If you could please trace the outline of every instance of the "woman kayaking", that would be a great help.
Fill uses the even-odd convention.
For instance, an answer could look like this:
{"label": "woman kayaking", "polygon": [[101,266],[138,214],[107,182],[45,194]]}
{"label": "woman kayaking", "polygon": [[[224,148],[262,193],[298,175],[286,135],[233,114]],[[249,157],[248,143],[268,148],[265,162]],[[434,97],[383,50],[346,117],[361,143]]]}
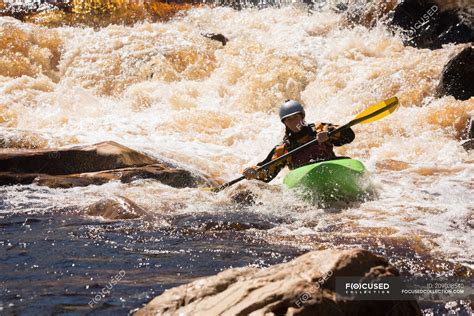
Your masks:
{"label": "woman kayaking", "polygon": [[[336,156],[333,150],[333,146],[341,146],[349,143],[353,141],[355,137],[354,132],[349,128],[328,137],[328,132],[337,128],[333,124],[325,123],[307,124],[304,119],[305,113],[303,106],[298,102],[294,100],[286,100],[284,104],[280,107],[279,116],[286,129],[282,143],[274,147],[265,159],[256,165],[245,169],[243,173],[246,179],[257,179],[266,182],[271,181],[279,172],[283,168],[287,166],[292,170],[312,162],[334,159]],[[318,142],[296,153],[292,156],[280,162],[265,169],[257,170],[257,168],[310,141],[317,138]]]}

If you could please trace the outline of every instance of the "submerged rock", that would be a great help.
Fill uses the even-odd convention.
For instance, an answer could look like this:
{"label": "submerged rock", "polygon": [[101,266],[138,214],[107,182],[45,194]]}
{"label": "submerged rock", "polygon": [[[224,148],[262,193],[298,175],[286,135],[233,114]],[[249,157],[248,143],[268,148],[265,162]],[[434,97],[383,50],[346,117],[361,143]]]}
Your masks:
{"label": "submerged rock", "polygon": [[171,219],[169,219],[171,226],[184,231],[191,232],[209,232],[228,231],[232,232],[243,231],[250,229],[267,230],[273,228],[275,225],[270,219],[263,216],[235,210],[230,213],[217,213],[213,212],[209,213],[202,213],[190,215],[188,214],[180,215],[176,215]]}
{"label": "submerged rock", "polygon": [[158,180],[165,184],[175,187],[195,187],[200,184],[213,185],[213,181],[204,175],[198,174],[185,169],[176,167],[114,142],[104,142],[87,146],[79,146],[63,149],[31,150],[26,151],[14,150],[6,150],[0,151],[0,185],[25,184],[35,183],[56,188],[66,188],[78,186],[86,186],[92,184],[102,184],[112,180],[119,180],[123,182],[129,182],[135,179],[148,178]]}
{"label": "submerged rock", "polygon": [[357,276],[361,278],[397,276],[398,272],[384,258],[363,250],[325,250],[309,252],[290,262],[281,264],[264,269],[250,267],[229,269],[214,276],[199,279],[191,283],[173,288],[156,297],[134,315],[279,315],[421,315],[421,311],[416,301],[355,301],[336,298],[335,291],[335,279],[340,276]]}
{"label": "submerged rock", "polygon": [[218,33],[203,33],[202,35],[205,37],[215,41],[221,42],[222,46],[225,46],[229,40],[229,39],[222,34]]}
{"label": "submerged rock", "polygon": [[151,217],[147,210],[139,206],[135,203],[129,199],[121,196],[114,196],[116,197],[107,198],[100,200],[97,202],[84,208],[83,211],[86,215],[95,216],[100,216],[107,219],[111,219],[115,220],[120,219],[134,219],[147,217]]}
{"label": "submerged rock", "polygon": [[437,95],[440,96],[450,95],[459,100],[467,100],[474,96],[474,51],[472,46],[471,46],[464,49],[447,63],[443,69],[440,81],[437,88]]}
{"label": "submerged rock", "polygon": [[235,203],[244,206],[250,206],[256,204],[255,200],[256,196],[251,190],[245,189],[245,190],[234,192],[230,195],[231,200]]}

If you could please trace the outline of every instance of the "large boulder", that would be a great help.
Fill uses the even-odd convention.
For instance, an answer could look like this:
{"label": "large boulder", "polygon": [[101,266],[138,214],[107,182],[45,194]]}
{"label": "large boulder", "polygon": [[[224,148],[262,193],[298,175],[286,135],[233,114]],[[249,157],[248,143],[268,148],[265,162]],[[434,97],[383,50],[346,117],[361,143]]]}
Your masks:
{"label": "large boulder", "polygon": [[112,180],[119,180],[123,182],[129,182],[135,179],[144,178],[151,178],[171,186],[180,188],[185,187],[195,187],[201,184],[209,186],[215,184],[212,180],[202,174],[174,166],[114,142],[104,142],[87,146],[78,146],[64,149],[30,150],[0,150],[0,185],[25,184],[35,183],[57,188],[66,188],[78,186],[86,186],[92,184],[102,184]]}
{"label": "large boulder", "polygon": [[369,1],[359,0],[352,0],[340,1],[334,0],[329,2],[333,10],[342,14],[342,24],[349,26],[357,24],[372,28],[380,21],[384,22],[393,30],[400,30],[404,37],[404,44],[420,48],[437,49],[448,43],[466,43],[474,41],[474,25],[473,12],[466,3],[446,0],[434,0],[430,1],[420,0],[403,0],[399,1],[393,0],[384,1],[380,0]]}
{"label": "large boulder", "polygon": [[467,100],[474,96],[474,48],[471,46],[464,49],[446,64],[443,70],[439,84],[437,88],[437,95],[440,96],[450,95],[460,100]]}
{"label": "large boulder", "polygon": [[4,151],[0,152],[0,172],[31,173],[43,173],[51,175],[61,175],[92,172],[130,167],[138,167],[157,163],[156,160],[146,155],[114,142],[102,142],[97,144],[85,146],[78,146],[62,149],[50,149],[19,151]]}
{"label": "large boulder", "polygon": [[418,0],[403,0],[398,3],[391,14],[391,24],[392,24],[407,30],[415,26],[419,20],[424,19],[423,15],[427,14],[427,18],[425,20],[432,17],[430,13],[432,9],[434,15],[440,9],[434,3],[430,1]]}
{"label": "large boulder", "polygon": [[437,49],[448,43],[465,43],[474,41],[474,27],[469,13],[454,9],[447,10],[438,2],[415,0],[403,0],[396,6],[390,14],[389,26],[400,28],[406,37],[405,44],[420,48],[424,48]]}
{"label": "large boulder", "polygon": [[250,267],[230,269],[213,276],[199,279],[191,283],[173,288],[156,297],[133,315],[290,315],[422,315],[416,301],[379,301],[347,300],[335,297],[335,277],[346,276],[359,276],[363,278],[397,276],[398,272],[384,258],[363,250],[321,250],[307,253],[290,262],[263,269]]}

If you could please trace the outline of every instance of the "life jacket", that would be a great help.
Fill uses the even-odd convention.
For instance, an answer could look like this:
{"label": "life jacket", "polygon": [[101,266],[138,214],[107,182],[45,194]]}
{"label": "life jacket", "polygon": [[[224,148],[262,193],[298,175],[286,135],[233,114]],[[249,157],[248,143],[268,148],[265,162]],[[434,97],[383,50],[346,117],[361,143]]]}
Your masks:
{"label": "life jacket", "polygon": [[[321,144],[317,142],[299,151],[290,157],[286,162],[286,163],[291,170],[313,162],[331,159],[336,157],[334,152],[332,143],[328,141]],[[328,125],[320,123],[317,126],[312,123],[303,127],[299,132],[293,133],[287,129],[282,144],[276,147],[272,160],[277,158],[286,153],[316,138],[318,133],[325,131]]]}

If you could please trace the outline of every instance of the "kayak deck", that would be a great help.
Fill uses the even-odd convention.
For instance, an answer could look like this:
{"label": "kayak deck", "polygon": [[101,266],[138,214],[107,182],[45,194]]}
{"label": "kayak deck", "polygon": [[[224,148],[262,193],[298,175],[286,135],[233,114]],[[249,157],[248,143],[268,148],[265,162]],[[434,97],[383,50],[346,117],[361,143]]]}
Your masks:
{"label": "kayak deck", "polygon": [[337,159],[319,162],[303,166],[292,171],[286,175],[283,182],[287,187],[301,190],[305,197],[323,202],[332,201],[351,201],[360,200],[370,194],[369,184],[365,175],[366,171],[365,167],[359,160],[347,158]]}

